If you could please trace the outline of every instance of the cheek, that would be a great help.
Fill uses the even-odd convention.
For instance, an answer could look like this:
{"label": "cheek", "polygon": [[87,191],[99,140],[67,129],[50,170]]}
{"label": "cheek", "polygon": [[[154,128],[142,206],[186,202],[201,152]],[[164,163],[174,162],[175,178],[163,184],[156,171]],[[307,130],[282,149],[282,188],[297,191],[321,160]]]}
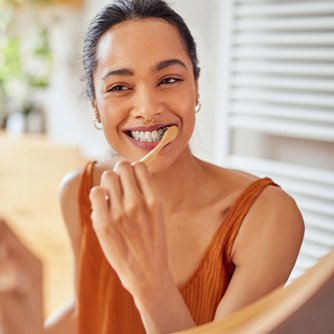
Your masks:
{"label": "cheek", "polygon": [[122,108],[118,105],[107,100],[103,100],[98,102],[98,108],[102,123],[104,127],[112,129],[113,127],[117,127],[126,117],[126,113],[125,108]]}
{"label": "cheek", "polygon": [[184,129],[188,132],[192,133],[193,129],[195,125],[195,118],[194,101],[185,99],[179,104],[180,116],[183,124],[182,124]]}
{"label": "cheek", "polygon": [[101,103],[98,105],[100,117],[102,122],[104,135],[109,144],[115,149],[119,146],[120,138],[121,133],[119,133],[120,125],[123,123],[127,116],[125,114],[120,108],[109,103]]}

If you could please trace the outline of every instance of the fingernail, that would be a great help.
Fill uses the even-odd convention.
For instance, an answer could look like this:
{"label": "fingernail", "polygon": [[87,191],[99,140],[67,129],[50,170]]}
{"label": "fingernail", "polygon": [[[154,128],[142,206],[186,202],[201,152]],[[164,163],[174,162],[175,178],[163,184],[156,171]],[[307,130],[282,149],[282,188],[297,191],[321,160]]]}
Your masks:
{"label": "fingernail", "polygon": [[125,159],[124,158],[119,160],[115,163],[113,170],[115,171],[120,167],[118,166],[122,163],[129,164],[131,167],[131,163]]}

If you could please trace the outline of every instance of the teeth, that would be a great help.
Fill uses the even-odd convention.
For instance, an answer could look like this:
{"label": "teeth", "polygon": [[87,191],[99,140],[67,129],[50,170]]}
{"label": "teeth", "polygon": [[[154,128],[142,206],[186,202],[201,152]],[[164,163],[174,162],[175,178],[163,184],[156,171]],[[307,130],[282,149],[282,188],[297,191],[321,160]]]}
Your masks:
{"label": "teeth", "polygon": [[136,140],[142,141],[145,142],[156,142],[160,141],[163,136],[163,134],[167,131],[168,127],[164,127],[157,130],[151,131],[153,132],[147,131],[130,131],[131,136]]}
{"label": "teeth", "polygon": [[159,141],[160,137],[157,130],[155,130],[151,133],[152,141]]}

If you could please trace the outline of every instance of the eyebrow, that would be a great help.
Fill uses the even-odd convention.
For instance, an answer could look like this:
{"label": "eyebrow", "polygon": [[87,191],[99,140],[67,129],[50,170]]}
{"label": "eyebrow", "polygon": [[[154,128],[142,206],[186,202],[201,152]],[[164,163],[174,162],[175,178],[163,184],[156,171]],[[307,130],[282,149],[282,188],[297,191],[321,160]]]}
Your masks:
{"label": "eyebrow", "polygon": [[132,76],[134,75],[134,71],[128,68],[121,68],[119,69],[111,70],[104,74],[102,78],[102,80],[105,80],[107,77],[112,76]]}
{"label": "eyebrow", "polygon": [[183,68],[187,69],[186,65],[181,60],[177,59],[167,59],[169,60],[164,60],[160,62],[156,65],[154,66],[153,70],[156,72],[160,71],[166,68],[174,65],[178,65],[183,67]]}
{"label": "eyebrow", "polygon": [[[168,67],[176,65],[181,66],[186,69],[187,69],[186,65],[181,60],[177,59],[167,59],[169,60],[164,60],[158,63],[157,65],[153,66],[152,70],[155,72],[158,72]],[[132,76],[134,75],[134,71],[132,69],[128,68],[118,68],[120,69],[111,70],[104,74],[102,78],[102,80],[104,80],[110,76]]]}

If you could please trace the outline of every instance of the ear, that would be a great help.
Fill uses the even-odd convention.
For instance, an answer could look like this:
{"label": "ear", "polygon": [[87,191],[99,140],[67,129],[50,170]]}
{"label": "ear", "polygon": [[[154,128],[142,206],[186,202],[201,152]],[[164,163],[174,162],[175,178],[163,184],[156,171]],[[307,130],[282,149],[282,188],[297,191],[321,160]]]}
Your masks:
{"label": "ear", "polygon": [[198,80],[196,80],[195,83],[195,88],[196,104],[194,105],[198,105],[200,96],[199,91],[199,87]]}
{"label": "ear", "polygon": [[92,100],[91,105],[92,103],[92,107],[94,111],[96,119],[100,124],[101,122],[101,120],[97,105],[96,100]]}

